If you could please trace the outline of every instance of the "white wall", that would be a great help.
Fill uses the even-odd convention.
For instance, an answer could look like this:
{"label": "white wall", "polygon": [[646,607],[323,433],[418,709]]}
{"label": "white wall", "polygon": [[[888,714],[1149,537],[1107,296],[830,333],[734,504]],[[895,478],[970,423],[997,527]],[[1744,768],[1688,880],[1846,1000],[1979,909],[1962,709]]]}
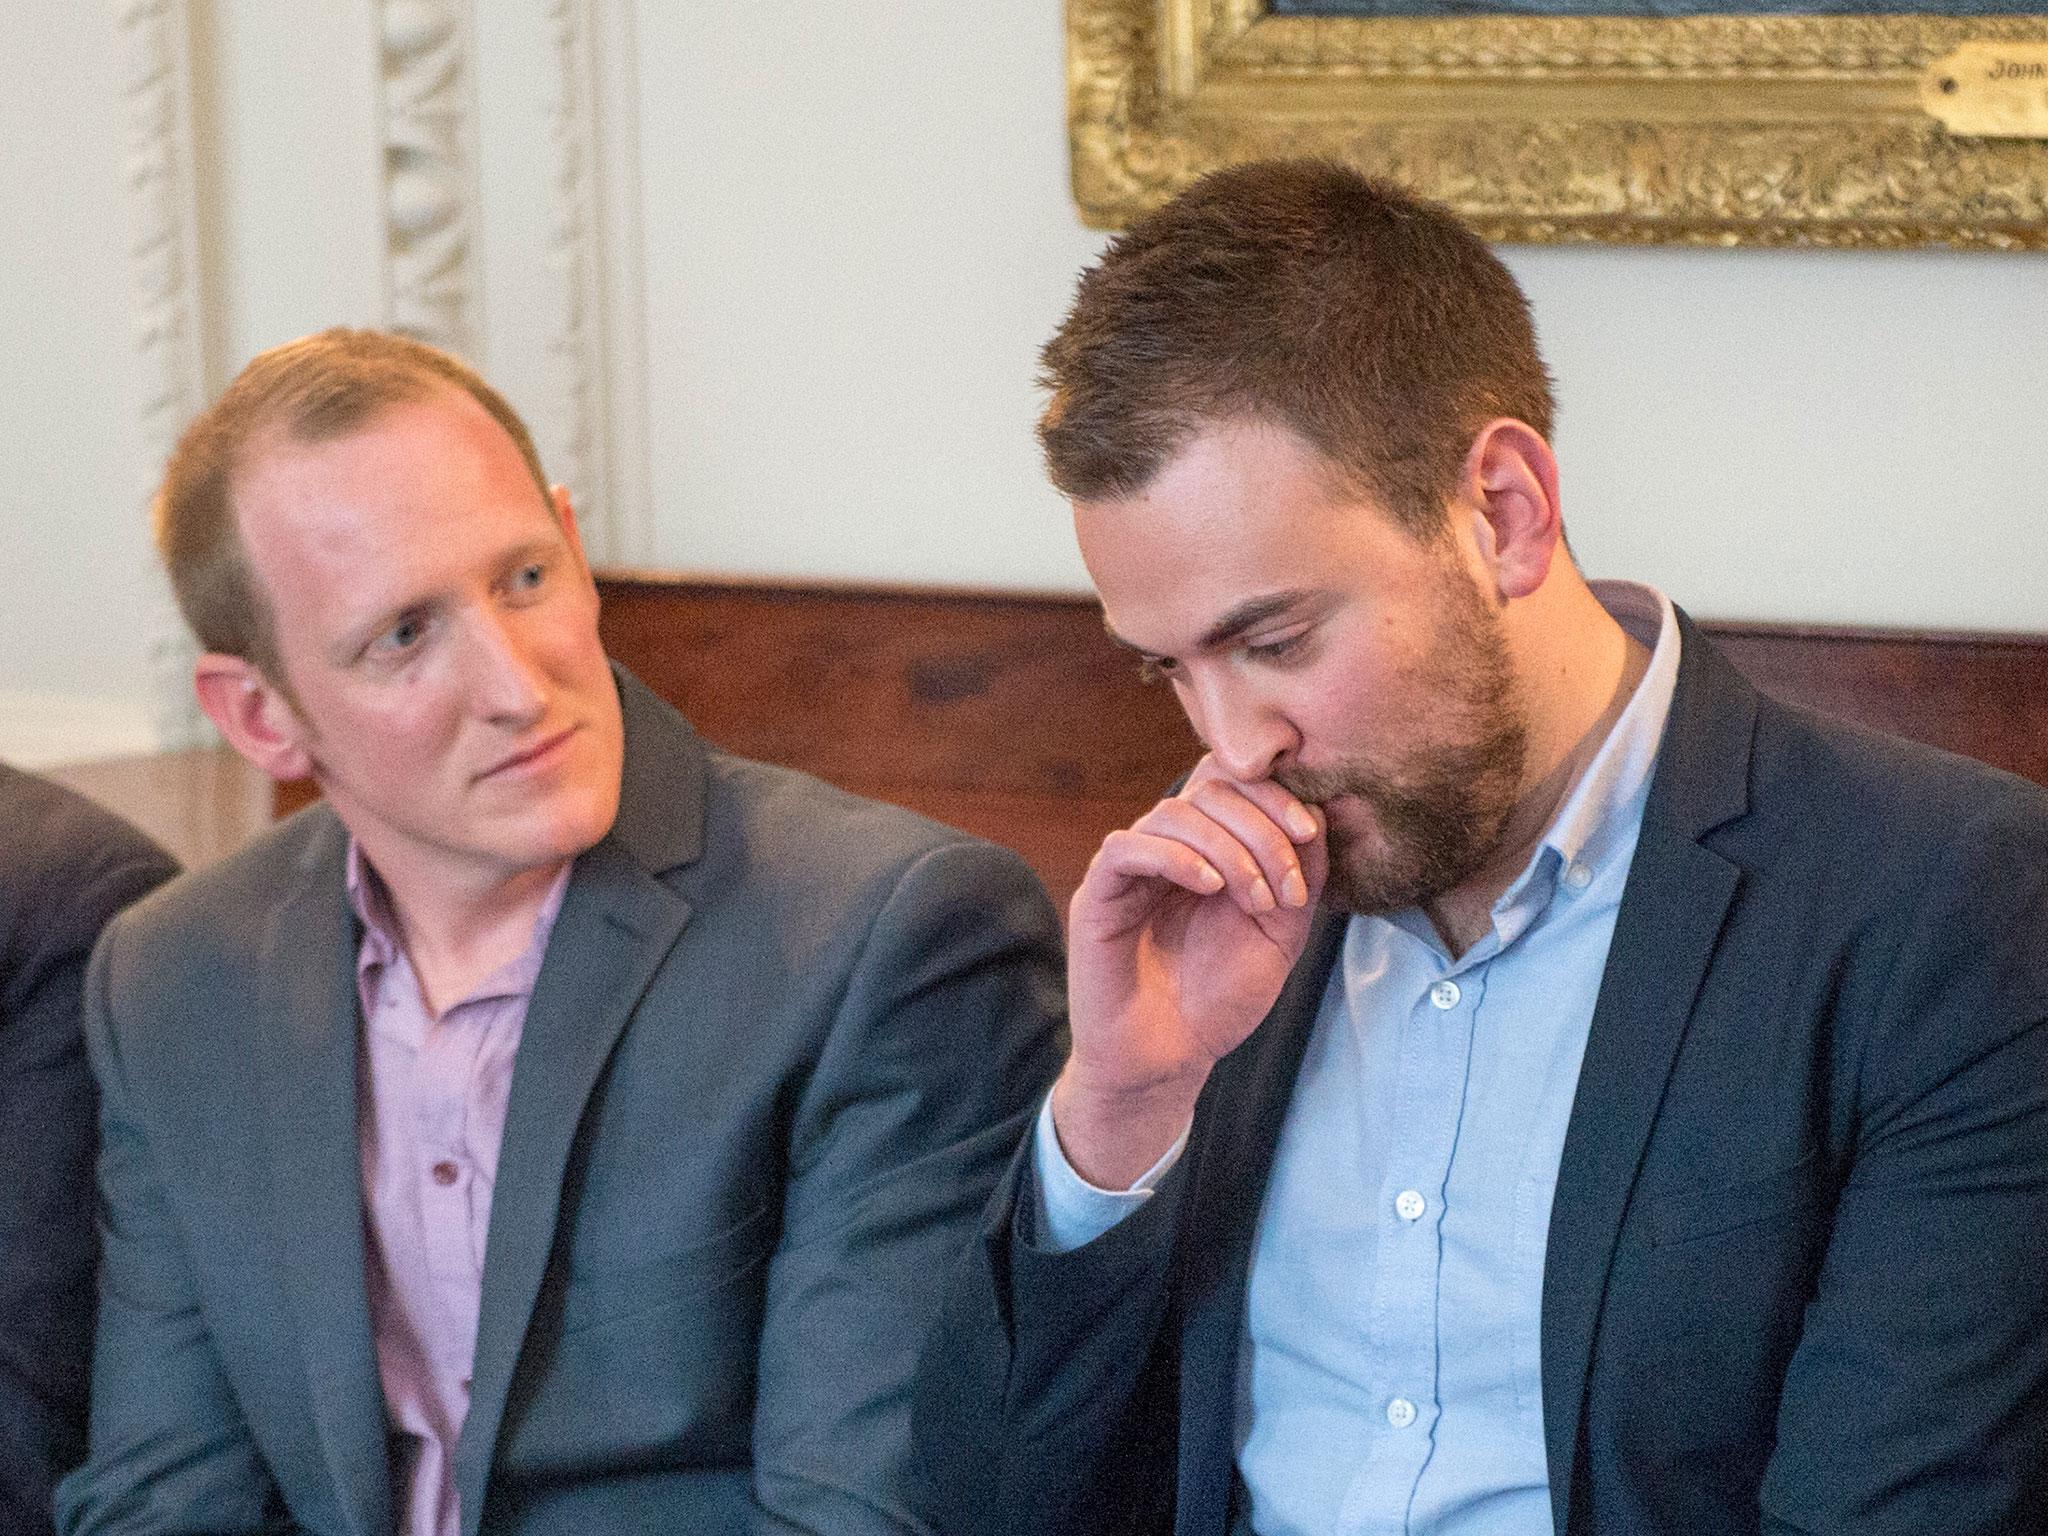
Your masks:
{"label": "white wall", "polygon": [[[383,41],[425,24],[452,27],[467,64],[452,93],[469,138],[447,175],[471,237],[454,278],[474,302],[470,348],[572,468],[603,549],[617,560],[707,571],[1055,588],[1083,586],[1061,504],[1041,483],[1032,439],[1034,354],[1102,238],[1077,224],[1067,194],[1060,8],[1055,0],[964,7],[951,0],[734,6],[703,0],[323,0],[157,0],[145,9],[189,15],[200,368],[210,392],[257,349],[325,323],[377,321],[395,302],[384,153],[394,114]],[[1650,577],[1704,616],[2005,630],[2048,628],[2048,431],[2048,256],[1525,248],[1506,254],[1531,293],[1559,386],[1568,524],[1590,570]],[[38,758],[134,748],[173,730],[150,659],[168,623],[142,531],[141,500],[159,444],[137,425],[135,266],[119,232],[132,224],[127,47],[106,4],[12,8],[0,191],[16,214],[0,237],[0,273],[14,297],[0,328],[0,755]]]}
{"label": "white wall", "polygon": [[123,172],[123,79],[112,20],[93,7],[17,6],[5,22],[8,86],[0,95],[0,188],[0,281],[8,298],[0,306],[0,727],[0,754],[36,763],[147,747],[154,740],[148,624],[133,621],[162,601],[141,524],[142,472],[124,429],[135,407]]}
{"label": "white wall", "polygon": [[1688,251],[1547,248],[1506,253],[1531,295],[1558,391],[1567,519],[1576,552],[1591,571],[1652,579],[1698,614],[1722,618],[2041,632],[2048,620],[2048,256],[1949,252]]}
{"label": "white wall", "polygon": [[1033,437],[1035,352],[1064,309],[1076,274],[1102,241],[1077,223],[1066,188],[1063,47],[1056,2],[962,6],[950,0],[905,0],[895,5],[674,6],[651,0],[639,5],[651,477],[658,508],[650,557],[656,564],[749,572],[1072,588],[1086,585],[1060,503],[1042,483]]}
{"label": "white wall", "polygon": [[378,47],[374,5],[365,0],[280,4],[275,0],[192,0],[194,88],[201,105],[199,132],[211,339],[216,352],[214,393],[257,351],[327,325],[379,323],[385,311]]}
{"label": "white wall", "polygon": [[[1067,192],[1060,6],[1051,2],[967,8],[936,0],[872,9],[825,4],[731,7],[639,4],[652,475],[657,497],[653,562],[690,568],[1043,586],[1083,586],[1061,503],[1041,484],[1032,440],[1034,352],[1065,308],[1074,274],[1101,246],[1074,218]],[[1506,256],[1530,292],[1560,393],[1568,525],[1588,569],[1653,579],[1699,613],[1724,618],[2017,630],[2048,629],[2048,520],[2033,489],[2048,483],[2048,257],[1969,253],[1516,248]]]}

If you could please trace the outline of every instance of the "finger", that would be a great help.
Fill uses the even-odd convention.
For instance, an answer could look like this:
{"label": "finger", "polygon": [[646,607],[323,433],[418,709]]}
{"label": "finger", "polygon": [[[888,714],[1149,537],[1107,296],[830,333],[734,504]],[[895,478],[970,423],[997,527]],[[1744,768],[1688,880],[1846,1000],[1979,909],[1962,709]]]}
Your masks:
{"label": "finger", "polygon": [[1327,817],[1320,806],[1307,807],[1315,823],[1316,835],[1300,851],[1303,873],[1307,884],[1310,903],[1319,902],[1328,878],[1330,863],[1330,851],[1327,830]]}
{"label": "finger", "polygon": [[1204,756],[1182,791],[1183,796],[1191,796],[1206,784],[1219,783],[1233,787],[1258,806],[1298,844],[1306,844],[1321,834],[1321,824],[1311,806],[1270,778],[1247,782],[1234,779],[1215,764],[1213,757]]}
{"label": "finger", "polygon": [[[1280,824],[1269,809],[1274,803],[1270,796],[1254,799],[1246,786],[1213,778],[1196,787],[1188,798],[1207,817],[1224,827],[1252,856],[1279,905],[1292,908],[1305,907],[1309,901],[1308,884],[1301,865],[1299,849],[1290,831]],[[1311,837],[1315,828],[1312,818],[1309,822]]]}
{"label": "finger", "polygon": [[[1274,910],[1282,904],[1258,854],[1231,826],[1211,815],[1195,801],[1176,797],[1157,805],[1131,829],[1153,836],[1166,838],[1188,845],[1223,876],[1227,893],[1247,914],[1256,915]],[[1287,838],[1245,802],[1245,810],[1238,815],[1248,826],[1263,821],[1265,840],[1286,849]]]}
{"label": "finger", "polygon": [[1315,840],[1321,834],[1322,826],[1312,807],[1274,780],[1260,780],[1237,787],[1284,829],[1295,843],[1304,845]]}
{"label": "finger", "polygon": [[1143,888],[1159,881],[1199,895],[1215,895],[1226,888],[1225,876],[1199,850],[1180,840],[1135,829],[1113,831],[1103,842],[1084,877],[1081,888],[1099,902],[1120,903],[1139,893],[1149,899],[1157,894]]}

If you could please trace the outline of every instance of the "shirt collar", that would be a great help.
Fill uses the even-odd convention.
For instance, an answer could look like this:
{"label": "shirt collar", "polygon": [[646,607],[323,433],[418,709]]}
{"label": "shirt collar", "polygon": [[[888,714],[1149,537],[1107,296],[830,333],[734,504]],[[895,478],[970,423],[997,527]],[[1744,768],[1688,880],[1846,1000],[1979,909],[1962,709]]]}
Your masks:
{"label": "shirt collar", "polygon": [[[1676,688],[1681,643],[1674,605],[1657,589],[1633,582],[1598,581],[1589,584],[1596,598],[1627,635],[1652,650],[1648,667],[1609,733],[1556,812],[1530,860],[1494,905],[1492,930],[1459,959],[1459,967],[1481,963],[1514,942],[1547,912],[1562,876],[1572,891],[1608,888],[1601,878],[1613,862],[1631,857],[1655,761]],[[1427,947],[1441,946],[1433,925],[1420,909],[1411,907],[1382,918]]]}
{"label": "shirt collar", "polygon": [[[364,930],[358,958],[358,975],[372,968],[388,966],[404,955],[398,923],[385,886],[351,834],[345,860],[345,887],[352,907]],[[562,906],[574,861],[565,864],[552,883],[535,918],[533,932],[526,948],[486,977],[461,1003],[529,995],[537,982],[551,933]]]}
{"label": "shirt collar", "polygon": [[348,840],[345,864],[345,887],[352,908],[363,929],[364,963],[387,964],[401,952],[397,923],[382,882],[368,863],[356,839],[351,835]]}
{"label": "shirt collar", "polygon": [[1676,688],[1681,643],[1674,606],[1660,591],[1639,583],[1602,580],[1589,583],[1594,596],[1629,637],[1651,649],[1649,664],[1620,715],[1553,817],[1530,862],[1496,904],[1495,919],[1505,941],[1523,927],[1546,902],[1559,875],[1573,872],[1579,888],[1591,885],[1614,859],[1632,853],[1641,813]]}

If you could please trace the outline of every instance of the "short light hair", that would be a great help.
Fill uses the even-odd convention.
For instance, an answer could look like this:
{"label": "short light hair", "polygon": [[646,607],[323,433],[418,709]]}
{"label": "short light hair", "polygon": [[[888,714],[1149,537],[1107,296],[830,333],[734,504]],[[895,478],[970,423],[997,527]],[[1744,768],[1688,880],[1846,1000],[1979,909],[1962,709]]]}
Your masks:
{"label": "short light hair", "polygon": [[1433,537],[1446,525],[1445,507],[1477,431],[1494,417],[1513,417],[1548,438],[1554,417],[1550,380],[1539,354],[1526,298],[1499,259],[1447,210],[1331,161],[1250,163],[1209,174],[1118,237],[1080,281],[1072,309],[1042,353],[1042,382],[1052,393],[1038,430],[1051,480],[1069,498],[1094,500],[1135,495],[1194,435],[1227,419],[1262,419],[1295,431],[1418,537]]}
{"label": "short light hair", "polygon": [[460,359],[415,339],[382,331],[336,327],[264,351],[248,364],[215,403],[188,425],[172,454],[153,506],[154,535],[179,607],[203,649],[248,659],[272,682],[287,687],[278,653],[272,604],[248,561],[233,502],[234,482],[253,454],[273,440],[309,445],[348,437],[389,406],[420,400],[446,388],[458,389],[480,404],[512,438],[552,514],[549,485],[527,428],[506,400]]}

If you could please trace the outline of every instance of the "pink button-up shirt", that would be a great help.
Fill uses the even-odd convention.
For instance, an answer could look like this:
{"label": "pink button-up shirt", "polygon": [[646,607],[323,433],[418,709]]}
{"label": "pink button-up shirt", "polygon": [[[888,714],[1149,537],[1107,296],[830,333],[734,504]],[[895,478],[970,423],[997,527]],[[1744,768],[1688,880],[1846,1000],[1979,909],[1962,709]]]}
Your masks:
{"label": "pink button-up shirt", "polygon": [[533,989],[570,875],[566,866],[542,903],[528,947],[435,1019],[429,1013],[382,886],[352,841],[347,862],[347,892],[364,929],[356,968],[365,1047],[358,1099],[359,1144],[366,1200],[366,1295],[391,1433],[394,1502],[404,1536],[456,1536],[460,1526],[452,1460],[468,1407],[487,1231],[515,1059]]}

